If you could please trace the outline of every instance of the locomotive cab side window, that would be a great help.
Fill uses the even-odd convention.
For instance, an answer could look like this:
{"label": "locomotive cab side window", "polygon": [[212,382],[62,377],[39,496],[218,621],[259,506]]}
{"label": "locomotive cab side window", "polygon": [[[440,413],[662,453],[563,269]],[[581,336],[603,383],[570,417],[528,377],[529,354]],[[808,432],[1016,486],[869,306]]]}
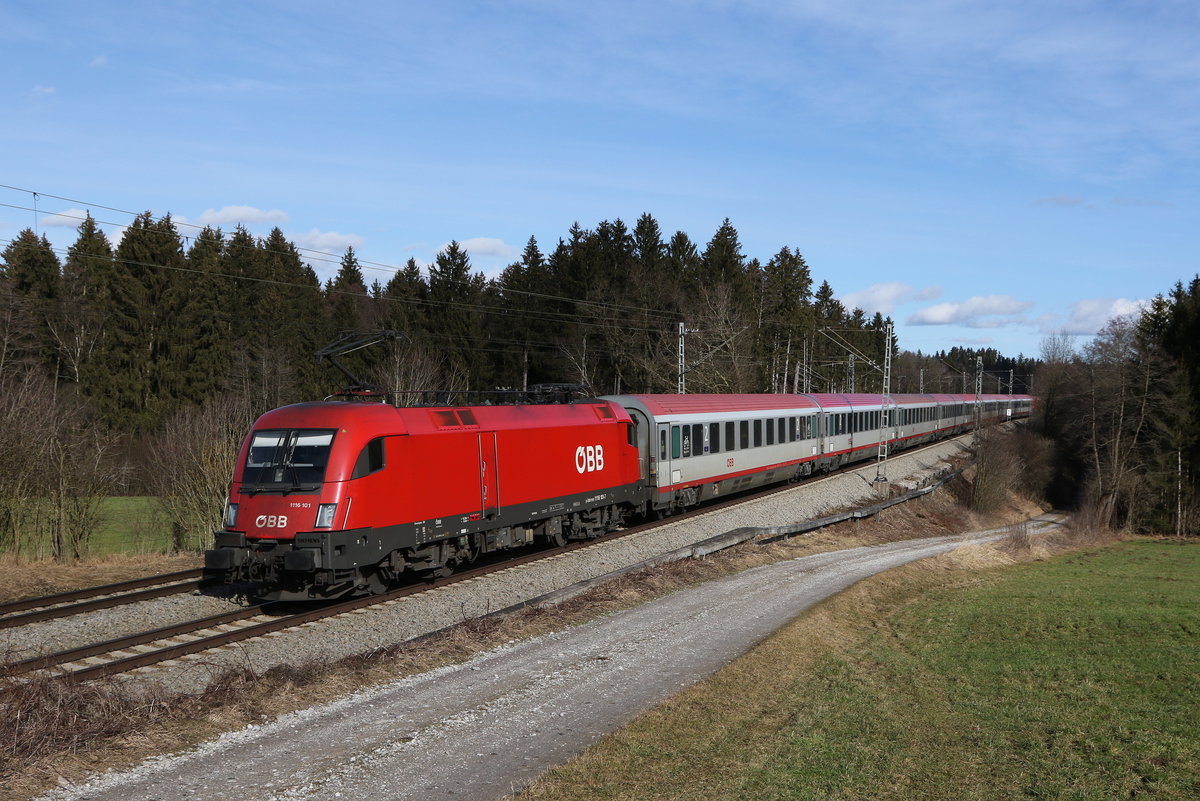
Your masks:
{"label": "locomotive cab side window", "polygon": [[357,458],[351,479],[356,479],[382,470],[385,466],[385,450],[383,437],[378,437],[368,442],[364,447]]}

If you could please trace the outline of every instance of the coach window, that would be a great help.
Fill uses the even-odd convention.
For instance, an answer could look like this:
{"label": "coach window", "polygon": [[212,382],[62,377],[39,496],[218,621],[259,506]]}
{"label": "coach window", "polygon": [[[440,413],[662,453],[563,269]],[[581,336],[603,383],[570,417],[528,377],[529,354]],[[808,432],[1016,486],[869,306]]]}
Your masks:
{"label": "coach window", "polygon": [[703,424],[694,424],[692,427],[692,455],[699,456],[704,453],[704,445],[703,441],[704,435],[704,428]]}
{"label": "coach window", "polygon": [[667,433],[665,429],[660,431],[660,453],[659,460],[667,460]]}
{"label": "coach window", "polygon": [[740,449],[746,449],[750,447],[750,423],[747,419],[740,422]]}
{"label": "coach window", "polygon": [[793,442],[797,441],[797,418],[793,417],[788,417],[788,441]]}
{"label": "coach window", "polygon": [[754,436],[753,443],[754,447],[761,447],[763,443],[763,436],[762,425],[763,421],[760,419],[753,420],[753,428]]}
{"label": "coach window", "polygon": [[777,418],[776,424],[777,426],[777,438],[778,442],[782,443],[786,441],[786,418]]}
{"label": "coach window", "polygon": [[671,444],[672,458],[676,459],[681,457],[681,433],[679,425],[673,425],[671,428]]}
{"label": "coach window", "polygon": [[733,450],[736,448],[735,433],[735,423],[731,421],[725,423],[725,446],[726,450]]}
{"label": "coach window", "polygon": [[774,420],[769,419],[765,421],[766,435],[766,440],[765,444],[769,446],[773,445],[775,441],[775,425]]}
{"label": "coach window", "polygon": [[720,429],[721,427],[719,423],[711,423],[709,426],[709,444],[711,453],[717,453],[721,452],[720,443]]}

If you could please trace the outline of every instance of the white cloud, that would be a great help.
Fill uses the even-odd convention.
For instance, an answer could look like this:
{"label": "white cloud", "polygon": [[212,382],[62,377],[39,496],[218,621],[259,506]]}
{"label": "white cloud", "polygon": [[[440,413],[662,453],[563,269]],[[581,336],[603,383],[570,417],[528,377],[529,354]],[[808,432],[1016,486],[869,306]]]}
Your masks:
{"label": "white cloud", "polygon": [[[459,242],[460,246],[473,257],[490,257],[506,259],[511,259],[520,254],[521,249],[503,242],[501,239],[485,237],[476,237],[463,240]],[[448,242],[440,249],[444,250]]]}
{"label": "white cloud", "polygon": [[265,211],[251,206],[227,206],[217,210],[209,209],[204,212],[196,219],[196,223],[202,225],[213,225],[247,223],[285,223],[289,222],[289,217],[285,212],[278,210]]}
{"label": "white cloud", "polygon": [[1023,301],[1008,295],[993,295],[989,296],[976,296],[957,303],[941,303],[916,312],[906,321],[911,325],[961,325],[974,328],[996,328],[1022,321],[1019,316],[1034,305],[1032,301]]}
{"label": "white cloud", "polygon": [[349,247],[360,247],[364,241],[362,237],[357,235],[334,232],[323,232],[318,229],[314,228],[308,233],[292,238],[296,245],[302,249],[313,250],[330,253],[339,253],[345,251]]}
{"label": "white cloud", "polygon": [[1094,335],[1110,320],[1117,317],[1140,313],[1149,303],[1145,300],[1136,300],[1103,298],[1081,300],[1074,303],[1068,321],[1062,328],[1066,333],[1074,335]]}
{"label": "white cloud", "polygon": [[56,87],[40,85],[40,84],[34,86],[31,92],[34,96],[41,97],[55,94],[57,91]]}
{"label": "white cloud", "polygon": [[872,285],[860,291],[849,293],[841,297],[842,302],[849,308],[858,308],[869,314],[877,312],[889,316],[897,305],[913,301],[926,301],[933,300],[941,296],[942,290],[941,286],[933,286],[917,291],[913,286],[899,282],[887,282]]}
{"label": "white cloud", "polygon": [[96,68],[101,67],[106,65],[108,60],[106,56],[100,55],[94,58],[90,63],[89,67]]}
{"label": "white cloud", "polygon": [[72,208],[67,210],[44,216],[39,219],[39,224],[44,227],[76,227],[87,217],[88,211],[76,208]]}

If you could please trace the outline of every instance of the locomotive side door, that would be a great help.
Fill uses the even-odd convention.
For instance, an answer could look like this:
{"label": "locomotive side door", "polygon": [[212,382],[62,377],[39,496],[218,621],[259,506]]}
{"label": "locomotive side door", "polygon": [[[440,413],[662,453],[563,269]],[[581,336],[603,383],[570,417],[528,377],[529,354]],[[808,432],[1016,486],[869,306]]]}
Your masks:
{"label": "locomotive side door", "polygon": [[495,432],[486,432],[478,434],[480,478],[480,506],[482,515],[485,519],[495,517],[498,512],[499,501],[498,459]]}

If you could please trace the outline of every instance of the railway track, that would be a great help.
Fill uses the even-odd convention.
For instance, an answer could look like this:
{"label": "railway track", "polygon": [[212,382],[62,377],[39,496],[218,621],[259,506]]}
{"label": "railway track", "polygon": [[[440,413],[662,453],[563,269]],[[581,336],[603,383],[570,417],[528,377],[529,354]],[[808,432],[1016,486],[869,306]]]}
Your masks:
{"label": "railway track", "polygon": [[25,599],[0,605],[0,629],[69,616],[184,592],[191,592],[203,586],[202,568],[188,570],[146,577],[41,597]]}
{"label": "railway track", "polygon": [[734,498],[664,520],[641,524],[598,539],[572,542],[560,547],[513,556],[429,582],[407,585],[383,594],[357,598],[296,612],[286,611],[297,604],[261,604],[94,644],[30,658],[0,666],[0,673],[11,677],[39,673],[49,676],[84,681],[126,672],[296,626],[390,602],[543,559],[557,557],[602,541],[608,541],[646,531],[658,526],[739,503],[749,502],[789,488],[785,485],[746,497]]}
{"label": "railway track", "polygon": [[[37,675],[80,681],[93,680],[181,658],[270,633],[388,603],[536,561],[556,557],[602,542],[607,542],[736,505],[753,502],[796,487],[792,484],[782,484],[745,495],[729,497],[663,520],[644,523],[598,538],[567,543],[563,546],[503,558],[432,581],[406,585],[389,592],[293,611],[298,604],[261,604],[59,652],[37,656],[0,666],[0,674],[10,677]],[[0,627],[20,625],[42,619],[80,613],[193,589],[201,584],[191,576],[202,573],[198,570],[154,577],[19,602],[28,606],[58,600],[62,605],[32,613],[0,618]],[[79,598],[114,593],[138,583],[176,579],[184,580],[141,592],[127,592],[78,603],[63,603]],[[827,477],[822,476],[805,483],[816,483]],[[9,608],[0,606],[0,615]]]}

